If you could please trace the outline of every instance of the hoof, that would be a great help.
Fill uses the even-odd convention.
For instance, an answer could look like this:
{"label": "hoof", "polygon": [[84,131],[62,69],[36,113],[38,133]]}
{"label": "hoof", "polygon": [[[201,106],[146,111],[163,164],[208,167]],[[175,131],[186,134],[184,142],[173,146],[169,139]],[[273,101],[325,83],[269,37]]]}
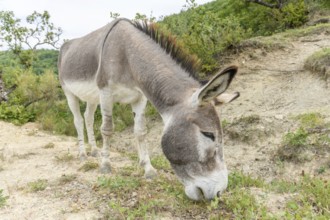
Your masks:
{"label": "hoof", "polygon": [[147,179],[152,179],[156,177],[157,176],[157,172],[156,169],[152,168],[153,169],[149,169],[149,170],[145,172],[144,177]]}
{"label": "hoof", "polygon": [[103,174],[107,174],[111,173],[111,166],[109,162],[104,162],[106,163],[102,163],[100,170],[101,173]]}
{"label": "hoof", "polygon": [[99,151],[97,150],[99,149],[94,148],[93,150],[92,148],[91,155],[93,157],[99,157],[100,155]]}

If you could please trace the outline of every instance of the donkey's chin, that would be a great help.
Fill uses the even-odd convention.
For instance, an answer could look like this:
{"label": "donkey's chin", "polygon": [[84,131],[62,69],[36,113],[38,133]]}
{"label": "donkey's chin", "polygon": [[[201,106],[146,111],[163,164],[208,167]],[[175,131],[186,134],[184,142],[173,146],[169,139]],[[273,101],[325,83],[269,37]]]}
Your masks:
{"label": "donkey's chin", "polygon": [[223,191],[227,188],[228,182],[228,173],[227,169],[222,169],[224,170],[216,171],[212,172],[209,176],[193,177],[195,178],[191,181],[185,182],[185,192],[186,194],[190,199],[198,201],[203,199],[210,200],[214,199],[216,197],[221,195]]}

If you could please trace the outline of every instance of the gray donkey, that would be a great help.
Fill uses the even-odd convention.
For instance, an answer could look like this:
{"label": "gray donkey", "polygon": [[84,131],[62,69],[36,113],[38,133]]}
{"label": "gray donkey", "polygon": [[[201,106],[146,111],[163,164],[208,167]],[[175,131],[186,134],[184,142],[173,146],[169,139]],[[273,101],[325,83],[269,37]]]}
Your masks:
{"label": "gray donkey", "polygon": [[98,153],[93,131],[94,113],[100,103],[102,118],[101,132],[103,139],[103,147],[101,151],[101,173],[110,173],[110,161],[109,157],[110,141],[113,126],[112,121],[112,109],[115,102],[131,104],[134,115],[134,129],[140,164],[145,169],[145,178],[156,176],[156,171],[151,164],[145,142],[146,129],[144,112],[148,99],[159,112],[165,124],[161,144],[164,153],[179,179],[184,184],[186,196],[194,200],[211,199],[219,195],[227,186],[228,174],[223,155],[222,132],[219,118],[214,106],[229,102],[238,97],[239,93],[228,94],[224,93],[238,70],[235,66],[229,67],[218,74],[203,86],[193,77],[196,61],[185,53],[176,45],[173,37],[167,37],[153,24],[135,22],[125,19],[118,19],[105,26],[83,37],[68,41],[61,47],[58,65],[60,82],[67,98],[68,104],[73,114],[79,142],[79,153],[82,160],[86,158],[86,153],[84,143],[84,121],[81,115],[79,105],[79,99],[88,103],[84,115],[89,144],[92,148],[92,155],[97,157]]}

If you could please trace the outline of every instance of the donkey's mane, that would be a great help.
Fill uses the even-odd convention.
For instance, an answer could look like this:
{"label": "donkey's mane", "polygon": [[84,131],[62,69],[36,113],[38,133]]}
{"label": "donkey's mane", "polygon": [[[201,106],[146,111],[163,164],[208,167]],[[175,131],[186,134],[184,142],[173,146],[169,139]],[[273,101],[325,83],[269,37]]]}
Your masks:
{"label": "donkey's mane", "polygon": [[176,39],[173,35],[165,33],[161,31],[158,25],[154,23],[150,23],[149,25],[147,21],[140,22],[136,20],[133,25],[146,34],[163,48],[172,58],[178,64],[192,77],[198,80],[198,71],[200,67],[200,62],[197,56],[188,54],[184,48],[177,43]]}

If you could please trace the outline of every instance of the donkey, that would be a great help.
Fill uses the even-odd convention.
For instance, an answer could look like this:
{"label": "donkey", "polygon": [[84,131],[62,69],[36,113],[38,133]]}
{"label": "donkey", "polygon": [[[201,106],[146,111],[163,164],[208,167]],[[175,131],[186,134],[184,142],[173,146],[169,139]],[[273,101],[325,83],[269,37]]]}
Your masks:
{"label": "donkey", "polygon": [[89,144],[92,148],[92,156],[98,156],[93,130],[94,113],[99,103],[101,108],[102,118],[101,130],[103,141],[100,170],[103,174],[111,172],[109,155],[110,145],[110,137],[113,128],[112,121],[112,109],[115,102],[131,104],[134,116],[134,129],[140,164],[145,169],[145,178],[156,176],[156,171],[151,164],[145,141],[146,129],[144,111],[148,100],[153,104],[160,114],[165,125],[161,142],[162,149],[179,179],[184,184],[186,196],[194,200],[211,199],[220,194],[227,186],[228,176],[223,154],[222,137],[222,132],[219,118],[214,106],[230,102],[238,97],[239,93],[228,94],[224,93],[237,72],[237,67],[233,66],[227,68],[218,74],[203,86],[193,77],[196,64],[195,59],[188,56],[177,45],[173,37],[165,37],[154,24],[135,22],[122,18],[117,19],[105,26],[83,37],[71,40],[62,45],[60,52],[58,64],[60,82],[66,96],[69,107],[73,114],[78,137],[80,157],[83,161],[86,157],[84,142],[84,121],[79,108],[79,99],[88,103],[84,115]]}

